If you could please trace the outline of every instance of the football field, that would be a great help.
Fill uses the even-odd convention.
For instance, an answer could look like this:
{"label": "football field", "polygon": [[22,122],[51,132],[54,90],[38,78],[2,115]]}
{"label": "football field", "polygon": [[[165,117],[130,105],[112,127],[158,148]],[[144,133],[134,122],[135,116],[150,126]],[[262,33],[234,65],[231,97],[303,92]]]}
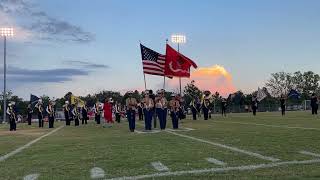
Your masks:
{"label": "football field", "polygon": [[62,122],[57,122],[54,129],[45,128],[40,130],[35,122],[31,127],[20,123],[16,132],[8,132],[8,125],[0,125],[0,180],[11,179],[41,180],[50,179],[65,180],[115,179],[254,179],[320,179],[320,117],[313,116],[308,112],[288,112],[284,118],[278,113],[259,113],[255,118],[250,114],[229,114],[227,118],[216,115],[211,119],[205,122],[202,117],[194,121],[189,117],[180,124],[180,130],[171,130],[171,119],[168,119],[168,129],[164,131],[155,130],[148,133],[143,131],[144,123],[138,120],[135,133],[129,133],[127,121],[123,118],[121,124],[115,123],[111,128],[104,128],[91,122],[87,125],[65,127]]}

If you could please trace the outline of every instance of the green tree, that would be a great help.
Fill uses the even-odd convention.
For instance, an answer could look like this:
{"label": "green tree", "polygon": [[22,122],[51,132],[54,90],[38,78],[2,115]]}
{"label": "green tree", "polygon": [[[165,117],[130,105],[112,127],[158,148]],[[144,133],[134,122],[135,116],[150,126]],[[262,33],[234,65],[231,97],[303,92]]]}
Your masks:
{"label": "green tree", "polygon": [[184,100],[187,106],[190,104],[193,98],[201,98],[202,93],[200,89],[195,85],[195,81],[193,79],[190,84],[189,82],[184,88]]}
{"label": "green tree", "polygon": [[292,77],[290,73],[283,72],[279,72],[277,73],[273,73],[271,74],[271,78],[267,81],[266,86],[271,93],[272,96],[275,97],[279,97],[282,95],[287,95],[292,88],[294,87]]}

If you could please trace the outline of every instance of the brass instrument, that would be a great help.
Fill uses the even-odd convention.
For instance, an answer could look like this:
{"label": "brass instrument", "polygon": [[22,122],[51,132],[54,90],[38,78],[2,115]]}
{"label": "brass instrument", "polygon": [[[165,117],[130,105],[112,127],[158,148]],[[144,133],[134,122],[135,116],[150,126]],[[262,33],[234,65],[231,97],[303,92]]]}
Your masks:
{"label": "brass instrument", "polygon": [[9,111],[10,119],[12,119],[16,122],[17,122],[17,118],[14,111],[12,107],[9,107]]}
{"label": "brass instrument", "polygon": [[47,108],[47,111],[50,117],[53,117],[54,115],[54,111],[51,105],[50,104]]}

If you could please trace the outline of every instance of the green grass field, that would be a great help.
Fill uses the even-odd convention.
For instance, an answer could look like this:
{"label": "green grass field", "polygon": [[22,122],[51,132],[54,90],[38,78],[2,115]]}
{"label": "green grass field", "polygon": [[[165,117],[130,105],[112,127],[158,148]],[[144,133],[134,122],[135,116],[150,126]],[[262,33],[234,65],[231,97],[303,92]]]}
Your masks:
{"label": "green grass field", "polygon": [[[309,179],[320,179],[320,117],[311,116],[309,112],[288,112],[286,117],[281,117],[280,113],[258,113],[257,118],[249,114],[229,114],[226,118],[216,115],[211,120],[205,121],[201,118],[195,121],[189,119],[183,120],[180,131],[167,130],[156,133],[143,133],[143,122],[138,122],[137,127],[140,133],[129,133],[126,119],[110,128],[103,128],[91,122],[87,126],[73,127],[75,126],[57,128],[64,125],[56,122],[56,132],[50,134],[17,153],[12,155],[1,161],[3,156],[28,143],[52,131],[47,128],[39,130],[34,123],[31,127],[19,123],[17,132],[8,132],[8,125],[0,125],[0,179],[22,179],[29,174],[37,174],[39,180],[50,179],[76,179],[91,179],[91,168],[98,167],[104,171],[104,179],[193,179]],[[169,169],[160,172],[150,164],[153,162],[160,162]],[[213,158],[220,161],[209,162],[206,158]],[[169,129],[172,121],[168,119]]]}

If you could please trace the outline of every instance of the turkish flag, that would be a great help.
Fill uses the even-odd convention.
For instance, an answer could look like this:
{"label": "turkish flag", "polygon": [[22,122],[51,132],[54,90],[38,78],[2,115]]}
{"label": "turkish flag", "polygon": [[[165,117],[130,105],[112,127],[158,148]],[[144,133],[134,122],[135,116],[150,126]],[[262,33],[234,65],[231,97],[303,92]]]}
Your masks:
{"label": "turkish flag", "polygon": [[166,48],[166,55],[165,72],[165,76],[185,77],[190,77],[190,67],[192,66],[195,68],[197,68],[197,66],[192,60],[178,52],[170,46],[167,43]]}

